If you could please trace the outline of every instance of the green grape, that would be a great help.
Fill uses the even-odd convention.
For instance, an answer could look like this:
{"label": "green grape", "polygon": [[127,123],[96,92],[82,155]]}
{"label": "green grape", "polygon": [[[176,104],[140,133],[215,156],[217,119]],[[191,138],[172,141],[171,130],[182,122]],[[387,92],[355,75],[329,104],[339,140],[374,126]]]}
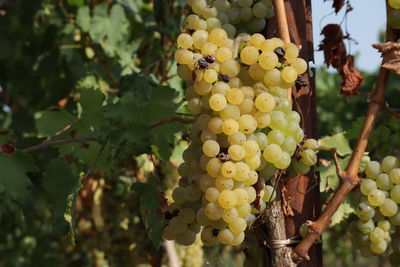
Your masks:
{"label": "green grape", "polygon": [[396,9],[400,9],[400,0],[389,0],[389,3],[392,8]]}
{"label": "green grape", "polygon": [[375,181],[371,179],[362,179],[360,186],[360,190],[363,195],[368,196],[369,192],[373,190],[377,189],[377,186]]}
{"label": "green grape", "polygon": [[220,231],[219,232],[217,237],[218,241],[219,241],[224,244],[228,244],[232,242],[234,238],[234,236],[232,232],[228,229],[224,229]]}
{"label": "green grape", "polygon": [[385,199],[385,201],[379,207],[380,212],[385,216],[388,217],[394,216],[397,212],[398,211],[398,207],[396,203],[391,199]]}
{"label": "green grape", "polygon": [[378,188],[385,191],[389,191],[393,186],[393,184],[389,177],[389,175],[384,173],[382,173],[378,175],[376,179],[376,184]]}
{"label": "green grape", "polygon": [[318,141],[314,139],[307,139],[304,144],[304,148],[305,147],[307,148],[315,151],[318,150],[319,146]]}
{"label": "green grape", "polygon": [[201,233],[201,239],[202,243],[206,246],[211,246],[215,245],[217,241],[217,237],[214,234],[215,229],[210,228],[208,227],[204,227]]}
{"label": "green grape", "polygon": [[399,161],[396,157],[392,156],[386,156],[382,161],[381,165],[382,171],[388,174],[389,174],[391,170],[399,167]]}
{"label": "green grape", "polygon": [[372,243],[380,243],[383,239],[384,241],[384,231],[379,227],[375,227],[373,231],[372,230],[369,236]]}
{"label": "green grape", "polygon": [[229,229],[232,233],[237,234],[239,234],[245,230],[247,226],[246,220],[242,218],[237,218],[237,219],[230,223],[229,224]]}
{"label": "green grape", "polygon": [[382,205],[385,201],[386,197],[383,191],[376,189],[372,190],[368,193],[368,202],[373,206],[378,206]]}
{"label": "green grape", "polygon": [[395,168],[391,170],[389,174],[389,177],[392,183],[393,182],[395,184],[400,184],[400,168]]}
{"label": "green grape", "polygon": [[387,242],[384,240],[383,240],[378,243],[370,243],[370,250],[375,254],[381,254],[385,252],[387,248]]}
{"label": "green grape", "polygon": [[300,153],[301,158],[300,160],[304,165],[311,166],[315,165],[317,162],[317,157],[316,152],[310,149],[306,149]]}
{"label": "green grape", "polygon": [[366,202],[362,202],[358,204],[356,211],[357,216],[362,220],[365,221],[369,220],[374,217],[375,213],[375,209],[367,203]]}
{"label": "green grape", "polygon": [[310,171],[310,167],[304,164],[300,161],[294,160],[293,163],[293,169],[295,173],[300,174],[305,174],[309,172]]}
{"label": "green grape", "polygon": [[269,202],[274,201],[276,198],[276,192],[274,188],[275,187],[269,186],[271,185],[266,185],[264,189],[264,193],[263,198],[264,201]]}
{"label": "green grape", "polygon": [[285,140],[285,136],[280,132],[282,131],[276,130],[272,130],[268,133],[267,137],[270,144],[275,144],[281,147]]}
{"label": "green grape", "polygon": [[237,201],[237,196],[234,191],[228,190],[224,190],[219,194],[218,198],[218,202],[221,207],[225,209],[230,209],[234,207],[236,205]]}
{"label": "green grape", "polygon": [[400,185],[397,185],[393,186],[393,187],[390,192],[390,198],[397,203],[400,204]]}
{"label": "green grape", "polygon": [[357,226],[360,231],[365,234],[370,234],[368,233],[372,232],[375,227],[374,222],[371,220],[365,221],[361,221],[361,220],[357,222]]}
{"label": "green grape", "polygon": [[366,167],[365,172],[368,177],[372,179],[376,179],[376,178],[381,172],[381,166],[379,162],[375,161],[372,161],[368,163]]}
{"label": "green grape", "polygon": [[383,220],[379,221],[377,225],[384,231],[389,231],[391,226],[389,221],[387,220]]}

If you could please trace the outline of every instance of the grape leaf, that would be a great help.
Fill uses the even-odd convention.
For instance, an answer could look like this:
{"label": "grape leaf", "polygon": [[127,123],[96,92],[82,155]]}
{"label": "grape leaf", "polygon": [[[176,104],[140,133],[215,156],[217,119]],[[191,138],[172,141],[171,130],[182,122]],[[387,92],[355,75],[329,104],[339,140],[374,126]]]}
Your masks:
{"label": "grape leaf", "polygon": [[321,139],[319,139],[319,142],[321,146],[332,147],[336,148],[338,155],[343,156],[348,155],[352,153],[352,150],[346,138],[345,137],[344,133],[340,133],[332,136],[327,136]]}
{"label": "grape leaf", "polygon": [[135,21],[139,23],[142,23],[143,21],[141,16],[140,15],[140,9],[143,4],[143,1],[141,0],[117,0],[117,2],[129,10],[129,14],[131,14]]}
{"label": "grape leaf", "polygon": [[42,183],[43,183],[43,188],[45,191],[46,198],[51,206],[52,210],[53,219],[55,224],[61,233],[65,229],[66,225],[67,221],[70,225],[72,222],[66,213],[68,208],[70,213],[71,203],[75,197],[75,193],[79,190],[80,186],[80,177],[72,174],[70,166],[63,160],[59,159],[56,159],[51,161],[45,172]]}
{"label": "grape leaf", "polygon": [[28,188],[33,185],[30,179],[27,175],[28,172],[34,172],[38,171],[38,170],[30,156],[18,152],[14,155],[4,154],[0,154],[0,185],[4,187],[9,196],[14,200],[27,197],[29,194]]}
{"label": "grape leaf", "polygon": [[351,214],[355,211],[348,202],[346,199],[345,202],[342,203],[332,217],[330,225],[333,226],[340,223],[341,222],[345,219]]}
{"label": "grape leaf", "polygon": [[54,108],[47,110],[38,112],[34,115],[36,120],[37,136],[39,138],[47,137],[52,135],[63,129],[71,123],[76,119],[73,115],[68,112],[63,108],[56,107],[58,108]]}
{"label": "grape leaf", "polygon": [[76,20],[77,20],[77,23],[81,28],[84,32],[88,32],[90,30],[90,26],[91,20],[89,7],[87,6],[83,6],[78,9]]}

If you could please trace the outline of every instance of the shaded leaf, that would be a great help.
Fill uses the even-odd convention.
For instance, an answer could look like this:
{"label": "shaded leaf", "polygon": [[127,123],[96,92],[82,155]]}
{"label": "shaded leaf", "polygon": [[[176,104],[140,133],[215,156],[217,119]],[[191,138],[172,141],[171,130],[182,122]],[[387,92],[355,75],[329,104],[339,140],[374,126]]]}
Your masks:
{"label": "shaded leaf", "polygon": [[63,129],[77,119],[73,115],[68,112],[63,108],[57,108],[59,107],[35,113],[36,124],[37,132],[37,137],[40,138],[47,137],[53,135]]}
{"label": "shaded leaf", "polygon": [[89,7],[87,6],[83,6],[78,9],[76,20],[77,20],[77,24],[80,26],[83,31],[87,32],[90,30],[90,26],[91,20]]}
{"label": "shaded leaf", "polygon": [[355,211],[348,202],[346,199],[345,202],[340,205],[338,209],[334,214],[332,217],[330,225],[333,226],[340,223],[341,222],[345,219],[351,214]]}
{"label": "shaded leaf", "polygon": [[327,136],[321,139],[319,139],[319,142],[321,146],[332,147],[336,148],[337,154],[341,156],[343,156],[348,155],[352,153],[352,149],[351,149],[347,139],[346,138],[344,134],[345,133],[338,133],[338,134],[331,136]]}

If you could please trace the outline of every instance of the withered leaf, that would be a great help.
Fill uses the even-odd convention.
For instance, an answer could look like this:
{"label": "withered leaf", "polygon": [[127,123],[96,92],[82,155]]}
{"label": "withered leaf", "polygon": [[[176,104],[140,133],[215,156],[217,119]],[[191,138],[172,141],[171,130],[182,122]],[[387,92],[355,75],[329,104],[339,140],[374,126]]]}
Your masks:
{"label": "withered leaf", "polygon": [[346,0],[334,0],[332,7],[335,9],[335,13],[338,13],[344,5],[345,1]]}
{"label": "withered leaf", "polygon": [[339,71],[342,78],[342,82],[341,93],[347,96],[351,96],[360,94],[358,89],[365,78],[355,69],[354,64],[354,57],[350,55],[346,57],[346,61]]}
{"label": "withered leaf", "polygon": [[319,50],[324,52],[325,63],[329,66],[331,65],[336,68],[344,64],[346,59],[346,49],[345,45],[343,41],[344,37],[340,25],[336,24],[328,24],[322,29],[321,35],[324,35],[324,38],[319,46]]}
{"label": "withered leaf", "polygon": [[382,54],[383,60],[382,67],[390,71],[392,71],[398,75],[400,75],[400,43],[388,42],[384,44],[373,44],[373,47],[379,50]]}

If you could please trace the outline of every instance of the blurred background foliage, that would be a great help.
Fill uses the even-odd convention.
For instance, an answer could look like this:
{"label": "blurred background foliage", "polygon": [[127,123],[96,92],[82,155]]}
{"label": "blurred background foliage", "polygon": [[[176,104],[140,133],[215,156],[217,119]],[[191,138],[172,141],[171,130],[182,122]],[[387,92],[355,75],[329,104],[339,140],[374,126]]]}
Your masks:
{"label": "blurred background foliage", "polygon": [[[185,146],[188,129],[185,124],[177,122],[158,124],[164,120],[177,117],[177,112],[184,112],[182,83],[176,75],[176,66],[173,61],[174,43],[183,16],[185,0],[34,0],[0,0],[0,7],[0,121],[0,266],[158,266],[166,263],[160,232],[163,226],[160,205],[160,192],[170,189],[177,183],[176,166],[181,161],[180,154]],[[317,70],[318,126],[320,136],[345,132],[350,143],[354,142],[367,104],[367,95],[376,81],[376,73],[364,73],[365,80],[359,96],[346,99],[339,93],[340,77],[322,68]],[[353,217],[344,211],[343,218],[350,218],[324,233],[324,257],[326,266],[386,266],[383,258],[364,260],[353,249],[346,229]],[[184,267],[203,263],[207,266],[241,266],[244,256],[240,251],[227,247],[217,247],[203,250],[177,248]],[[398,153],[399,127],[388,115],[383,112],[370,144],[371,158],[379,158],[391,152]],[[395,106],[400,93],[398,78],[391,77],[387,98],[390,106]],[[62,146],[51,142],[65,142]],[[328,196],[332,187],[323,195]]]}

